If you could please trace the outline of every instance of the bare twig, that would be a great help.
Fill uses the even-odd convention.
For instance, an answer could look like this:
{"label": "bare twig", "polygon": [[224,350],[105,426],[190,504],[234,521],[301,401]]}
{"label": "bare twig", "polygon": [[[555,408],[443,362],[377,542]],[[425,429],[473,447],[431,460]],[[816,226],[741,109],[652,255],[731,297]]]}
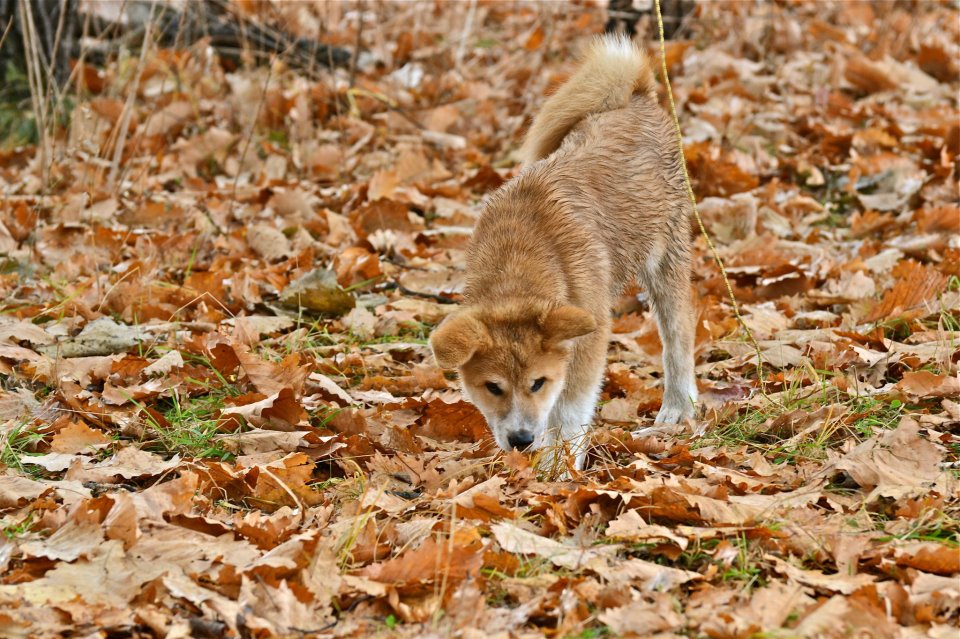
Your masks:
{"label": "bare twig", "polygon": [[467,42],[469,37],[472,32],[476,11],[476,0],[470,0],[468,9],[460,39],[455,56],[455,67],[459,69],[462,63],[465,52]]}
{"label": "bare twig", "polygon": [[357,12],[358,16],[358,25],[355,44],[355,47],[351,61],[349,75],[349,87],[352,89],[355,83],[359,54],[361,49],[364,21],[364,3],[361,1],[358,6]]}
{"label": "bare twig", "polygon": [[124,145],[128,134],[134,106],[145,61],[147,52],[150,47],[150,40],[154,25],[153,17],[157,4],[152,3],[150,18],[147,23],[143,44],[137,66],[134,72],[134,76],[128,89],[127,99],[121,117],[121,121],[115,137],[113,155],[110,172],[107,179],[106,187],[108,191],[113,191],[122,158]]}

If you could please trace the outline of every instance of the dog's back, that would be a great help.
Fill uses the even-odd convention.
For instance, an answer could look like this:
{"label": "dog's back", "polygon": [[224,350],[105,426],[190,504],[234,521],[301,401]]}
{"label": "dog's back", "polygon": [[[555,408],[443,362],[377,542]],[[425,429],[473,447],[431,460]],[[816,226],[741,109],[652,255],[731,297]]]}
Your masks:
{"label": "dog's back", "polygon": [[[562,210],[549,213],[546,226],[564,226],[564,235],[573,235],[577,254],[568,256],[576,269],[587,252],[587,268],[596,286],[605,267],[610,270],[605,282],[615,293],[665,258],[688,259],[689,247],[689,206],[673,124],[657,100],[655,82],[646,53],[623,36],[608,35],[594,39],[576,73],[547,100],[533,122],[520,152],[528,168],[506,191],[540,190]],[[586,224],[590,242],[579,236],[576,227]],[[571,215],[579,224],[566,223]],[[528,211],[516,211],[518,215],[528,217]]]}

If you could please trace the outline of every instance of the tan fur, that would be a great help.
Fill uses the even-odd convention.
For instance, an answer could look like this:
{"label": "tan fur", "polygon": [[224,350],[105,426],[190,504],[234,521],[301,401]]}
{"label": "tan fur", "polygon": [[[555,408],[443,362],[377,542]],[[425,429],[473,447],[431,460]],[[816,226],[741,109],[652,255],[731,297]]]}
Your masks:
{"label": "tan fur", "polygon": [[585,52],[579,69],[542,107],[527,136],[520,154],[524,162],[529,163],[546,157],[560,146],[563,139],[586,115],[620,109],[629,105],[632,94],[655,94],[655,84],[647,57],[633,42],[623,35],[612,35],[593,39]]}
{"label": "tan fur", "polygon": [[[609,36],[596,40],[581,69],[545,105],[531,127],[526,146],[534,159],[545,150],[549,155],[531,165],[489,198],[474,233],[468,256],[464,309],[448,318],[432,335],[431,343],[440,365],[459,368],[464,393],[484,414],[499,445],[508,450],[510,434],[534,432],[534,447],[550,446],[559,439],[570,443],[577,454],[577,467],[585,460],[584,440],[592,419],[605,367],[612,305],[625,286],[639,277],[649,293],[664,346],[664,401],[657,421],[675,422],[692,415],[697,393],[693,370],[693,319],[690,291],[689,203],[671,122],[656,101],[650,72],[644,54],[630,44],[630,55],[624,55],[624,41]],[[531,389],[539,378],[547,378],[538,392]],[[487,383],[495,383],[502,395],[491,394]]]}

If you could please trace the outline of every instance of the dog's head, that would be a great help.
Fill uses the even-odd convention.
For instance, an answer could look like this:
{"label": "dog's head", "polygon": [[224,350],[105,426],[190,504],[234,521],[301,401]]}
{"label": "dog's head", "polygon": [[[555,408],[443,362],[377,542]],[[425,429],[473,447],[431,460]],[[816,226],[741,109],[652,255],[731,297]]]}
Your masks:
{"label": "dog's head", "polygon": [[573,340],[596,330],[596,322],[588,312],[575,306],[562,306],[548,309],[535,309],[510,307],[490,309],[469,308],[448,317],[431,335],[430,342],[437,362],[441,367],[458,369],[464,394],[483,413],[498,445],[504,450],[538,448],[543,444],[549,415],[564,387]]}

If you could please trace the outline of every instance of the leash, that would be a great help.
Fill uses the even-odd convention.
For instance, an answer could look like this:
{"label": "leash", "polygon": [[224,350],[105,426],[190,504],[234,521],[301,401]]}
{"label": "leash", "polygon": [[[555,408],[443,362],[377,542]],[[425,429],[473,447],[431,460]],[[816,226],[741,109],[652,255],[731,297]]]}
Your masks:
{"label": "leash", "polygon": [[756,352],[757,358],[757,371],[761,394],[769,400],[765,388],[766,384],[763,368],[763,361],[760,347],[752,332],[743,319],[723,262],[714,243],[710,237],[701,218],[692,186],[685,158],[682,137],[682,133],[667,68],[664,29],[660,5],[660,0],[654,0],[660,42],[661,70],[674,123],[688,197],[701,233],[710,250],[712,257],[718,267],[736,318],[739,324]]}

